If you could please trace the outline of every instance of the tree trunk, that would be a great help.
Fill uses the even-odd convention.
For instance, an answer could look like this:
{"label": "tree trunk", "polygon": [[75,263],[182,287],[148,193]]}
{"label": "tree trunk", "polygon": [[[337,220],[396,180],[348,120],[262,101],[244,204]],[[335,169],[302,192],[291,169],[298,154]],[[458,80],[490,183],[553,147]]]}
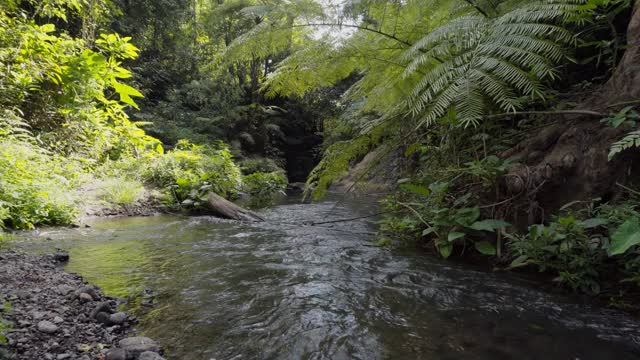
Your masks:
{"label": "tree trunk", "polygon": [[210,210],[216,215],[228,219],[258,222],[264,221],[264,219],[254,212],[243,208],[235,204],[212,192],[209,192],[207,199],[207,203]]}

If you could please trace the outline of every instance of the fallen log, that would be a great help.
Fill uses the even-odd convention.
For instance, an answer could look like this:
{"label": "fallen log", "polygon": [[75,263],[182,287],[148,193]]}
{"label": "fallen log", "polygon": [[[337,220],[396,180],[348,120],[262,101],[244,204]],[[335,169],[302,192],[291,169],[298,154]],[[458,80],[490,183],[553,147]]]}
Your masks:
{"label": "fallen log", "polygon": [[259,222],[266,220],[254,212],[241,207],[235,204],[212,192],[209,192],[207,198],[207,204],[212,213],[218,216],[229,219]]}

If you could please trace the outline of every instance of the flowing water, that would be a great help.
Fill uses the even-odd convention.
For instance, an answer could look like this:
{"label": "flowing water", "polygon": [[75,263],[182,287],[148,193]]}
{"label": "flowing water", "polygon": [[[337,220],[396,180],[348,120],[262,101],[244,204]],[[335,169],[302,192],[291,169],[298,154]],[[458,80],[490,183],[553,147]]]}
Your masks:
{"label": "flowing water", "polygon": [[24,241],[31,247],[59,247],[68,250],[72,256],[67,269],[102,287],[108,295],[140,300],[139,295],[149,289],[155,295],[152,306],[136,306],[130,309],[141,316],[140,331],[164,344],[169,359],[207,360],[238,359],[539,359],[543,360],[606,359],[640,359],[640,322],[616,312],[579,304],[566,297],[548,294],[537,289],[535,283],[513,275],[479,271],[424,255],[399,253],[371,246],[373,226],[365,220],[305,227],[308,222],[354,217],[374,210],[369,204],[328,201],[315,204],[287,203],[265,211],[266,223],[245,224],[218,220],[208,217],[173,217],[169,216],[96,220],[89,229],[51,229],[37,234],[39,241]]}

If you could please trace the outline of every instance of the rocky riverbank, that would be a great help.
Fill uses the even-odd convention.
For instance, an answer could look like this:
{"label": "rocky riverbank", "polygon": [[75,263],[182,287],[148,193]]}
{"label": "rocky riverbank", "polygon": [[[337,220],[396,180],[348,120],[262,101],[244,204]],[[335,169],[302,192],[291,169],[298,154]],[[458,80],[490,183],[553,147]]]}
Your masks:
{"label": "rocky riverbank", "polygon": [[136,317],[117,311],[119,300],[103,295],[99,289],[86,283],[80,276],[65,272],[61,266],[68,260],[68,255],[62,252],[43,256],[28,255],[15,252],[2,252],[0,256],[0,319],[5,324],[4,329],[0,324],[0,335],[6,336],[6,341],[0,336],[0,359],[31,360],[128,360],[132,359],[147,360],[162,360],[160,346],[154,341],[145,337],[135,337],[133,326],[137,323]]}

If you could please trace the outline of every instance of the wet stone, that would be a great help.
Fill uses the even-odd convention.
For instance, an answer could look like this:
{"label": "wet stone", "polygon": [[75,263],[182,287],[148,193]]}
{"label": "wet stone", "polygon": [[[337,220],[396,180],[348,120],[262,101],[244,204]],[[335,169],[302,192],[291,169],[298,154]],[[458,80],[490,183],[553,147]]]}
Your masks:
{"label": "wet stone", "polygon": [[124,349],[116,348],[115,348],[108,351],[105,358],[107,360],[126,360],[126,352]]}
{"label": "wet stone", "polygon": [[149,338],[145,337],[130,337],[132,338],[127,338],[120,341],[119,344],[120,347],[125,350],[129,353],[135,356],[147,351],[156,352],[160,351],[160,348],[157,343],[153,340]]}
{"label": "wet stone", "polygon": [[158,354],[154,352],[148,351],[141,353],[139,357],[138,356],[138,360],[165,360],[163,357]]}
{"label": "wet stone", "polygon": [[111,323],[119,325],[123,324],[126,320],[127,318],[127,314],[123,312],[120,312],[110,315],[109,319]]}

